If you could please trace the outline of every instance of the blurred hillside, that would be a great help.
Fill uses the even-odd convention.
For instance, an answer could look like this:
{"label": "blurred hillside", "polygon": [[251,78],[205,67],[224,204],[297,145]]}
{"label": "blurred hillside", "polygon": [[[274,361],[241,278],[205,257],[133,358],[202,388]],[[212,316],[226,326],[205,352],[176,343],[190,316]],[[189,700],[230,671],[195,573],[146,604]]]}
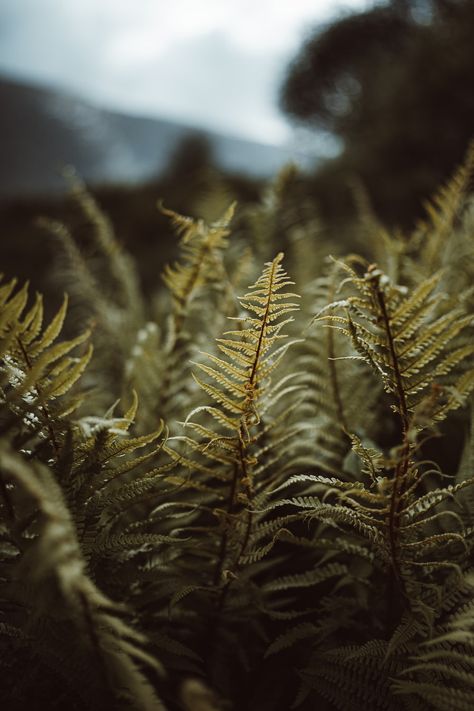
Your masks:
{"label": "blurred hillside", "polygon": [[[165,169],[178,145],[195,129],[191,127],[163,120],[144,118],[103,110],[65,93],[0,79],[0,145],[2,157],[0,164],[0,198],[64,192],[67,186],[60,172],[66,164],[72,164],[85,181],[91,184],[108,183],[133,185],[159,176]],[[290,150],[276,146],[266,145],[203,130],[203,135],[212,147],[215,163],[220,170],[262,177],[271,175],[296,155]]]}
{"label": "blurred hillside", "polygon": [[[169,220],[159,210],[158,203],[186,214],[203,217],[211,222],[233,201],[243,204],[256,203],[260,198],[264,182],[257,178],[217,170],[213,144],[203,134],[187,134],[171,153],[169,162],[159,178],[135,185],[112,184],[94,187],[87,183],[91,193],[110,222],[118,240],[137,260],[144,289],[148,293],[155,291],[160,281],[160,273],[165,263],[173,259],[177,245],[176,237]],[[70,181],[65,174],[62,178],[63,193],[58,192],[42,195],[21,195],[0,201],[0,223],[2,234],[0,242],[0,274],[30,281],[32,288],[48,294],[65,288],[63,283],[55,281],[65,252],[50,228],[45,228],[44,221],[59,222],[67,227],[87,259],[94,259],[93,238],[94,225],[74,197]],[[82,176],[76,174],[73,181]]]}
{"label": "blurred hillside", "polygon": [[[282,91],[282,105],[315,139],[305,141],[307,168],[313,160],[311,152],[323,138],[342,148],[337,156],[292,179],[270,231],[275,251],[285,248],[285,227],[311,225],[315,252],[318,238],[312,226],[317,225],[335,251],[364,250],[364,233],[359,216],[379,218],[384,225],[399,227],[408,234],[423,211],[423,203],[463,159],[474,126],[474,95],[472,88],[474,3],[469,0],[390,0],[358,13],[343,14],[308,37],[289,69]],[[40,215],[66,223],[88,256],[90,225],[67,194],[67,182],[60,172],[65,164],[72,164],[110,218],[120,242],[137,258],[146,293],[155,289],[163,264],[173,257],[176,242],[168,221],[157,210],[157,200],[183,214],[213,220],[232,200],[239,202],[238,216],[263,198],[265,181],[295,156],[291,151],[207,132],[193,133],[189,127],[159,120],[139,118],[100,109],[63,93],[2,80],[0,84],[0,143],[3,159],[0,163],[0,272],[32,279],[32,287],[48,292],[59,247],[47,232],[36,224]]]}

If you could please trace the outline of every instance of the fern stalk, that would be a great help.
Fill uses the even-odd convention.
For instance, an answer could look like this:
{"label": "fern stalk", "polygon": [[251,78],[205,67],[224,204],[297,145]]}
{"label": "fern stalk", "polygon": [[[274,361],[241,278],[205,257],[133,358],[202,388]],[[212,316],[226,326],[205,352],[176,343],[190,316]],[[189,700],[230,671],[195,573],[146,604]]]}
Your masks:
{"label": "fern stalk", "polygon": [[[410,444],[408,440],[409,422],[409,416],[406,398],[399,363],[384,295],[379,285],[378,277],[376,276],[374,290],[381,313],[392,365],[394,373],[402,430],[402,448],[400,458],[397,464],[393,480],[389,506],[388,523],[388,534],[391,552],[392,564],[397,586],[401,589],[405,597],[405,586],[401,569],[400,557],[399,522],[400,513],[399,506],[406,482],[410,456]],[[369,266],[369,275],[372,270]]]}

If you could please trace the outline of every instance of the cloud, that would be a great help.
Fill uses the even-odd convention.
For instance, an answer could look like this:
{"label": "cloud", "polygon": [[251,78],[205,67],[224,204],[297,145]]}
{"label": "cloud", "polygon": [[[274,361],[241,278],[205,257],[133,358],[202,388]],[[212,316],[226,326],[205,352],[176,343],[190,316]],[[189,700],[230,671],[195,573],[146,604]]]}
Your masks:
{"label": "cloud", "polygon": [[231,44],[223,34],[215,32],[190,41],[177,43],[153,62],[144,64],[139,75],[131,69],[123,71],[120,77],[120,92],[126,93],[131,106],[145,108],[148,113],[159,108],[163,114],[187,120],[225,132],[250,137],[256,137],[269,142],[282,140],[289,134],[285,121],[276,111],[275,106],[282,65],[281,55],[245,52]]}
{"label": "cloud", "polygon": [[[336,8],[332,0],[293,0],[288,3],[276,3],[270,0],[160,0],[0,0],[0,70],[22,77],[67,88],[102,105],[138,113],[165,115],[230,133],[234,133],[270,142],[283,140],[288,134],[286,123],[276,107],[277,88],[284,68],[300,42],[305,27]],[[362,4],[362,0],[351,0],[351,4]]]}

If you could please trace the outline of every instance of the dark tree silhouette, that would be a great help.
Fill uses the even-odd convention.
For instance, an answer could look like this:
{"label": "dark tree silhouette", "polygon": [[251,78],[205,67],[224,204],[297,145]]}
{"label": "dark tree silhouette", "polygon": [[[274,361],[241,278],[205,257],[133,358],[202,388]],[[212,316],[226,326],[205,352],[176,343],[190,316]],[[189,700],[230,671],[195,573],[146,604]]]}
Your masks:
{"label": "dark tree silhouette", "polygon": [[283,109],[296,119],[332,133],[343,142],[343,154],[322,170],[332,186],[339,181],[334,176],[356,174],[368,189],[376,209],[389,222],[409,222],[416,214],[420,204],[462,159],[474,130],[474,93],[473,89],[474,45],[472,34],[474,27],[474,2],[470,0],[393,0],[361,13],[343,16],[318,31],[303,47],[290,67],[282,89],[281,100]]}

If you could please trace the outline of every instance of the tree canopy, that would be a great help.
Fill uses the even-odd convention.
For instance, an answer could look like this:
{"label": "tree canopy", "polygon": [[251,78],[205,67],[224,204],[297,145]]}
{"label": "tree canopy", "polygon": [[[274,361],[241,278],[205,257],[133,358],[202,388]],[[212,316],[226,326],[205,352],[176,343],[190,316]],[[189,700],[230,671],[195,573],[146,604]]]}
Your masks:
{"label": "tree canopy", "polygon": [[367,11],[343,16],[322,28],[308,40],[290,66],[281,92],[281,104],[285,111],[296,119],[329,132],[342,141],[344,150],[338,159],[324,169],[325,174],[337,171],[358,176],[371,194],[376,210],[388,221],[410,221],[415,214],[419,205],[462,159],[473,132],[474,94],[472,90],[474,3],[469,0],[392,0],[387,4],[377,4]]}

